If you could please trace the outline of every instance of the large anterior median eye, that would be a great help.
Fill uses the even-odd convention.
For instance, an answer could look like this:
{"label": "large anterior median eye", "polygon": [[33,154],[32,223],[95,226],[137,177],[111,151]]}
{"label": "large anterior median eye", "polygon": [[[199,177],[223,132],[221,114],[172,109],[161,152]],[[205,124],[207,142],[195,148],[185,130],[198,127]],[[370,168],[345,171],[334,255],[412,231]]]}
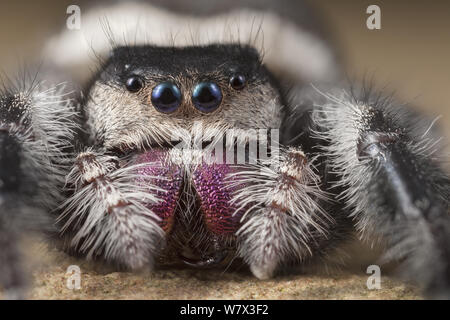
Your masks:
{"label": "large anterior median eye", "polygon": [[222,93],[218,85],[212,82],[201,82],[195,86],[192,96],[192,100],[197,109],[201,111],[206,113],[211,112],[217,109],[220,104],[222,100]]}
{"label": "large anterior median eye", "polygon": [[165,82],[156,86],[153,90],[151,96],[151,101],[153,105],[158,111],[166,113],[174,112],[178,108],[181,103],[182,97],[180,90],[176,85],[170,82]]}

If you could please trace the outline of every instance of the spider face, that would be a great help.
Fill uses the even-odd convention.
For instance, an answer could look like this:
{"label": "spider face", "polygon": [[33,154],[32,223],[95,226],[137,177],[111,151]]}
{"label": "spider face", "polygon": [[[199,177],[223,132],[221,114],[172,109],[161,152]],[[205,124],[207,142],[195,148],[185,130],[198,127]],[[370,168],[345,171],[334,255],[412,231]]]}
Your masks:
{"label": "spider face", "polygon": [[[281,120],[281,100],[277,89],[255,50],[251,47],[232,45],[212,45],[207,47],[168,48],[148,47],[119,48],[115,50],[90,89],[90,101],[85,105],[92,142],[120,155],[126,154],[131,161],[128,165],[146,165],[138,169],[137,183],[150,180],[151,185],[161,189],[155,193],[160,202],[145,205],[159,217],[158,225],[165,231],[170,250],[177,252],[186,263],[199,265],[214,264],[223,260],[229,247],[233,247],[234,235],[240,225],[240,220],[245,209],[231,203],[234,188],[228,186],[227,176],[238,170],[227,163],[206,163],[202,157],[204,151],[192,148],[191,142],[198,138],[200,126],[205,140],[218,139],[227,134],[227,130],[279,128]],[[185,149],[181,155],[175,144],[181,141]],[[234,141],[229,146],[234,147]]]}
{"label": "spider face", "polygon": [[281,103],[277,88],[263,65],[255,49],[246,46],[230,45],[213,45],[205,47],[169,48],[145,46],[128,48],[122,47],[115,49],[90,88],[90,99],[86,106],[86,112],[91,132],[91,138],[98,144],[104,145],[108,149],[143,149],[147,146],[166,145],[171,141],[179,141],[192,134],[194,123],[201,123],[204,129],[214,129],[222,133],[225,129],[278,128],[281,121]]}

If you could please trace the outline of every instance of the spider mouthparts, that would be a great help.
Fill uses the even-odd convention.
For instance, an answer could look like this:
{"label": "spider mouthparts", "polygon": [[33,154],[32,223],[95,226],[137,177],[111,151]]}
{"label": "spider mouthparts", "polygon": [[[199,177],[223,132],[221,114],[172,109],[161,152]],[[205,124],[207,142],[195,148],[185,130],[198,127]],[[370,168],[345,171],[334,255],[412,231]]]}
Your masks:
{"label": "spider mouthparts", "polygon": [[228,256],[230,251],[226,250],[222,250],[220,251],[215,252],[211,255],[205,255],[198,259],[193,258],[189,258],[185,256],[181,253],[178,254],[180,260],[185,264],[191,267],[200,268],[212,268],[217,266],[223,262]]}

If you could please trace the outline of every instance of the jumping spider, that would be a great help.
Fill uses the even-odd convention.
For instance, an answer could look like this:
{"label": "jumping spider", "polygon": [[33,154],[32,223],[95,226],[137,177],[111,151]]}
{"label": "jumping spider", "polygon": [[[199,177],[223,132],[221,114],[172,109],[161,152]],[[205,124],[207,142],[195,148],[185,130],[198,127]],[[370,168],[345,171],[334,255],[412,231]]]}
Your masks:
{"label": "jumping spider", "polygon": [[[431,297],[450,296],[450,257],[449,178],[433,153],[434,140],[428,122],[391,99],[363,87],[359,89],[337,82],[312,86],[305,81],[297,81],[288,89],[276,62],[277,48],[271,48],[271,55],[262,58],[253,46],[240,43],[220,43],[174,46],[152,45],[151,37],[148,44],[122,45],[119,40],[80,94],[75,96],[62,84],[55,84],[54,72],[40,72],[40,78],[5,87],[0,96],[0,285],[10,294],[20,294],[25,286],[17,241],[23,231],[31,228],[55,235],[68,252],[106,261],[122,268],[134,270],[167,263],[182,262],[195,267],[222,266],[237,258],[242,259],[256,277],[266,280],[285,267],[326,260],[355,230],[365,237],[381,237],[386,244],[388,257],[401,260]],[[256,154],[249,149],[255,138],[243,131],[265,129],[267,141],[279,136],[279,141],[267,149],[267,157],[261,157],[264,141],[256,141]],[[319,69],[299,61],[308,76],[315,69],[322,79],[339,70],[338,66]],[[227,153],[236,151],[243,143],[245,163],[223,161]],[[136,7],[152,14],[159,11],[139,2]],[[296,57],[285,48],[280,48],[280,57]],[[291,71],[295,73],[298,67],[294,58]],[[268,18],[270,23],[285,7]],[[205,153],[213,155],[213,161],[206,161]],[[270,42],[271,31],[263,30]],[[113,24],[115,15],[111,14],[109,23]],[[294,44],[293,49],[308,49]]]}

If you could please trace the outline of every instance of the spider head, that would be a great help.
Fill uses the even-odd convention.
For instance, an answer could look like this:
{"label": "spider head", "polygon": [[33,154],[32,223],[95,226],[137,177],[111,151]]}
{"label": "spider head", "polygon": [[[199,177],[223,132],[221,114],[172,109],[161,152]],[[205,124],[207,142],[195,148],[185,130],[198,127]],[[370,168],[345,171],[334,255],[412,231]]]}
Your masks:
{"label": "spider head", "polygon": [[278,89],[270,74],[262,64],[257,51],[251,47],[238,45],[212,45],[203,47],[186,47],[182,48],[143,46],[116,48],[101,69],[89,89],[89,100],[86,106],[86,112],[90,134],[95,142],[109,149],[139,149],[158,145],[166,146],[172,141],[182,140],[193,134],[194,128],[200,123],[204,130],[212,130],[217,134],[222,134],[228,129],[247,129],[278,128],[281,121],[281,103]]}

